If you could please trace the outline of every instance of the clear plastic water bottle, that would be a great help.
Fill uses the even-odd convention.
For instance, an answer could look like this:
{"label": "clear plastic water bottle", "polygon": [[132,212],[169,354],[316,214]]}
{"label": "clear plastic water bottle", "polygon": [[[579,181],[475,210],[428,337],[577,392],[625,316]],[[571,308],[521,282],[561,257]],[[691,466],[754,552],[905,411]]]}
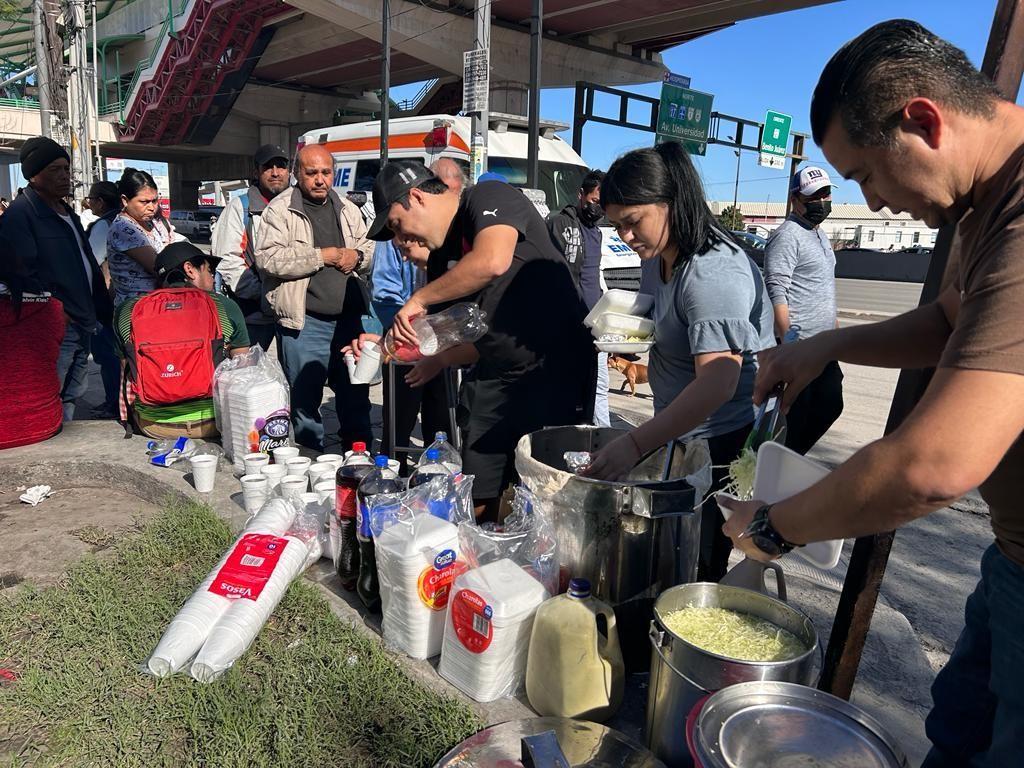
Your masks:
{"label": "clear plastic water bottle", "polygon": [[419,461],[419,466],[428,462],[427,454],[432,450],[437,450],[440,463],[445,466],[448,470],[454,474],[460,473],[462,469],[462,460],[460,455],[454,446],[448,440],[447,432],[439,431],[435,434],[435,440],[424,452]]}
{"label": "clear plastic water bottle", "polygon": [[389,468],[387,455],[380,454],[375,459],[375,467],[360,481],[357,492],[357,516],[356,535],[359,551],[359,573],[356,591],[367,610],[374,613],[381,612],[381,604],[374,545],[370,523],[368,501],[374,496],[384,493],[400,493],[403,489],[403,484],[396,473]]}
{"label": "clear plastic water bottle", "polygon": [[454,474],[450,468],[441,462],[438,448],[430,447],[424,453],[417,467],[408,479],[409,489],[425,484],[438,477],[443,479],[443,489],[437,497],[433,497],[427,502],[431,514],[441,519],[451,521],[453,505],[455,501],[455,493]]}
{"label": "clear plastic water bottle", "polygon": [[414,362],[425,357],[432,356],[459,344],[474,342],[481,338],[487,331],[488,327],[485,321],[486,314],[474,303],[459,303],[439,313],[417,317],[410,321],[417,335],[418,345],[412,346],[395,342],[390,331],[383,340],[383,348],[387,356],[402,362]]}

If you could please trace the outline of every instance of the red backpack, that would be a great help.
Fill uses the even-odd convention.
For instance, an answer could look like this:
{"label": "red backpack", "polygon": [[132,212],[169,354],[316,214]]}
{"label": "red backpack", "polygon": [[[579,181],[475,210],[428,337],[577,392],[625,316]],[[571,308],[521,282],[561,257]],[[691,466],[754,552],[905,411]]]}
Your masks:
{"label": "red backpack", "polygon": [[225,356],[224,339],[216,304],[207,292],[194,288],[187,287],[157,290],[139,299],[131,309],[131,329],[126,358],[136,400],[143,404],[159,406],[212,396],[213,373],[216,366]]}

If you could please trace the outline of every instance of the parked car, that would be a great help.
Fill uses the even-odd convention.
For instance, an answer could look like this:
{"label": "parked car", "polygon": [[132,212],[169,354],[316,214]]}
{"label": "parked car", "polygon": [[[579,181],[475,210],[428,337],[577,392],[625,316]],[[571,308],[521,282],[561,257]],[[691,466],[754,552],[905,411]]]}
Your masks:
{"label": "parked car", "polygon": [[190,238],[203,239],[209,239],[217,218],[223,210],[223,206],[203,206],[195,210],[172,210],[169,218],[170,222],[180,234]]}
{"label": "parked car", "polygon": [[765,238],[750,232],[733,230],[730,233],[738,243],[757,265],[758,267],[763,269],[764,263],[764,251],[767,240]]}
{"label": "parked car", "polygon": [[905,254],[931,254],[933,250],[931,247],[917,244],[901,249],[897,252]]}

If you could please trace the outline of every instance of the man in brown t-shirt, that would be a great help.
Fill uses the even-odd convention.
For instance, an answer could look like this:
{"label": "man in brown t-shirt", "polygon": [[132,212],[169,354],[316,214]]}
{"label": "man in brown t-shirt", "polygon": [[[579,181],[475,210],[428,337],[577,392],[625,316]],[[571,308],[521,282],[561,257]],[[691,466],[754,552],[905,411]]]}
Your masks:
{"label": "man in brown t-shirt", "polygon": [[[746,554],[765,561],[804,543],[885,532],[945,506],[978,486],[990,507],[996,543],[983,555],[979,587],[966,603],[965,627],[950,660],[933,685],[934,706],[925,726],[933,747],[922,767],[1020,765],[1024,730],[1024,505],[1019,482],[1024,472],[1024,318],[1024,110],[1004,99],[962,52],[913,22],[899,20],[880,23],[843,47],[827,64],[815,91],[810,114],[815,139],[834,168],[859,184],[872,210],[906,211],[932,226],[957,225],[948,284],[937,301],[882,323],[837,330],[762,353],[754,401],[761,401],[777,383],[785,383],[784,408],[830,361],[898,368],[937,367],[926,393],[897,431],[863,448],[813,488],[772,506],[756,501],[725,504],[735,512],[724,529]],[[965,567],[955,546],[934,555]]]}

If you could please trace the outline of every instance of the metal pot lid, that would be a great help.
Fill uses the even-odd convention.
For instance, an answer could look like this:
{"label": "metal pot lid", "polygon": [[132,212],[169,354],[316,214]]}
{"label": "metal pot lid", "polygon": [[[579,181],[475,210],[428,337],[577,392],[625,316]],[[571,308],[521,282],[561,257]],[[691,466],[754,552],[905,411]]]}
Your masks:
{"label": "metal pot lid", "polygon": [[562,751],[572,768],[667,768],[652,753],[617,731],[592,722],[565,718],[542,717],[509,721],[483,730],[470,737],[448,752],[433,768],[522,768],[522,737],[554,731]]}
{"label": "metal pot lid", "polygon": [[896,742],[874,718],[844,700],[812,688],[791,683],[757,681],[732,685],[708,698],[698,717],[694,739],[699,758],[706,768],[894,768],[902,768],[908,765],[906,757]]}

